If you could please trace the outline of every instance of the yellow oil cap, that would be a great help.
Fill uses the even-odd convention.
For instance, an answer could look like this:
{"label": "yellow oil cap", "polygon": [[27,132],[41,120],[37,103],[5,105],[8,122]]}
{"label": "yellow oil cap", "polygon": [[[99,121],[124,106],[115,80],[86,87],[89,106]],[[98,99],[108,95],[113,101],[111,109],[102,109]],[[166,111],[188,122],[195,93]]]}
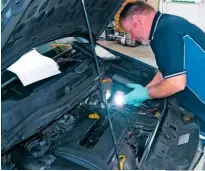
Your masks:
{"label": "yellow oil cap", "polygon": [[154,115],[158,118],[160,117],[160,112],[158,112]]}
{"label": "yellow oil cap", "polygon": [[109,82],[110,79],[108,78],[104,78],[103,81],[103,83],[105,83]]}
{"label": "yellow oil cap", "polygon": [[90,114],[89,114],[88,118],[93,119],[100,119],[100,116],[96,113],[92,113]]}
{"label": "yellow oil cap", "polygon": [[188,116],[184,116],[183,119],[185,121],[189,121],[190,119],[190,117]]}

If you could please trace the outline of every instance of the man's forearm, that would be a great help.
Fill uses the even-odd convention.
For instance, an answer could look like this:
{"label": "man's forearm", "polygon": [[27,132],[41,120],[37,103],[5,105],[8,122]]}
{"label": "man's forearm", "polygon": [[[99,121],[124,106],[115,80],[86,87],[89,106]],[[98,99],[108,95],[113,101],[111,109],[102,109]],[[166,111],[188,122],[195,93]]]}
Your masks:
{"label": "man's forearm", "polygon": [[157,72],[157,73],[152,80],[146,87],[148,88],[152,86],[157,84],[163,80],[163,76],[162,76],[161,72]]}
{"label": "man's forearm", "polygon": [[185,90],[184,89],[186,85],[186,75],[181,75],[171,78],[162,80],[161,82],[148,88],[148,93],[151,98],[164,98],[170,96],[183,90]]}

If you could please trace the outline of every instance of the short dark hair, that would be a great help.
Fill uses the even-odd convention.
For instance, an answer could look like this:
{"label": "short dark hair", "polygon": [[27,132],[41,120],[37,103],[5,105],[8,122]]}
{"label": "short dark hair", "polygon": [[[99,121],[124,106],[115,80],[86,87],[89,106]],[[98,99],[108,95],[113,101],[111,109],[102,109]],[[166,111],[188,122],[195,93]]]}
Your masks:
{"label": "short dark hair", "polygon": [[147,3],[143,1],[137,1],[135,2],[129,3],[125,6],[120,14],[120,22],[128,17],[132,16],[136,14],[148,14],[152,11],[156,11],[155,10],[152,6]]}

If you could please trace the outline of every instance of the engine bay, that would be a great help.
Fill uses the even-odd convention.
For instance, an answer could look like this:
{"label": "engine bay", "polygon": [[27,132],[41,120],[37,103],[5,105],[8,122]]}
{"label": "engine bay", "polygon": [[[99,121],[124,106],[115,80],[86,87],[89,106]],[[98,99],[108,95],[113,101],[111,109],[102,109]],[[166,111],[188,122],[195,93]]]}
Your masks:
{"label": "engine bay", "polygon": [[[105,110],[101,104],[99,91],[98,89],[72,110],[51,124],[40,133],[14,149],[11,153],[11,157],[15,164],[15,168],[20,169],[31,169],[30,166],[35,169],[56,169],[55,162],[56,155],[62,155],[58,150],[62,148],[77,148],[82,149],[91,153],[91,152],[98,156],[103,161],[108,164],[109,168],[114,169],[119,169],[115,157],[115,153],[113,145],[113,142],[107,118],[105,114]],[[120,155],[126,156],[126,160],[124,165],[124,169],[137,169],[137,164],[140,160],[143,154],[145,148],[156,126],[159,117],[163,108],[164,103],[163,100],[159,101],[148,101],[144,103],[139,107],[135,107],[127,105],[122,108],[116,107],[112,102],[112,98],[115,90],[119,90],[129,91],[127,87],[118,81],[114,81],[113,86],[113,93],[109,102],[109,115],[111,116],[114,129],[115,136],[117,140],[117,145]],[[22,152],[18,151],[22,148],[36,159],[38,164],[35,168],[34,160],[29,162],[27,159],[22,159],[27,156],[26,154],[23,158],[19,156]],[[70,167],[69,165],[69,169],[81,169],[82,166],[76,166]],[[60,165],[58,169],[63,169]],[[85,157],[80,155],[77,157]]]}
{"label": "engine bay", "polygon": [[[160,168],[160,165],[163,159],[166,167],[174,169],[177,167],[171,163],[176,156],[171,156],[168,152],[169,149],[174,152],[187,147],[177,145],[177,139],[186,133],[195,140],[189,145],[197,144],[198,140],[197,137],[198,127],[194,118],[185,122],[181,113],[170,108],[168,109],[167,99],[151,100],[146,101],[138,107],[129,105],[117,106],[115,103],[116,94],[119,92],[126,94],[133,89],[126,87],[126,83],[138,83],[144,86],[151,80],[155,72],[153,68],[139,62],[134,62],[130,59],[123,58],[121,59],[117,58],[114,62],[100,60],[100,67],[103,78],[103,86],[108,106],[108,113],[112,121],[114,136],[116,140],[115,145],[112,137],[111,130],[104,106],[101,99],[98,77],[96,74],[95,67],[88,45],[82,45],[74,44],[75,49],[54,58],[61,68],[62,74],[36,83],[26,87],[24,87],[17,81],[10,85],[3,93],[2,100],[3,120],[9,120],[9,124],[4,124],[4,132],[2,140],[3,148],[2,165],[10,169],[36,170],[43,169],[69,169],[73,170],[90,169],[119,169],[117,157],[124,158],[123,169],[127,170]],[[15,127],[16,118],[13,118],[14,111],[19,114],[18,119],[22,122]],[[187,168],[187,163],[183,159],[178,168],[182,168]],[[190,160],[195,153],[191,153],[186,161]],[[165,160],[165,155],[169,155],[170,159]],[[180,161],[186,154],[176,159]],[[11,105],[14,109],[12,111],[8,110]],[[157,156],[162,160],[155,161]],[[152,155],[147,156],[151,151]],[[190,127],[192,127],[192,131],[190,133]]]}

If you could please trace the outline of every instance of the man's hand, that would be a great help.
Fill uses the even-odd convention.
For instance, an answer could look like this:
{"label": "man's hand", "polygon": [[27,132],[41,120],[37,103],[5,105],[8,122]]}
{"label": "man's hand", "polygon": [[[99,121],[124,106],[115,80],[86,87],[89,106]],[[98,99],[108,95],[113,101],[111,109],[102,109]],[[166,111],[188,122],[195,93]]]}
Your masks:
{"label": "man's hand", "polygon": [[141,105],[142,102],[148,99],[150,99],[149,95],[148,94],[148,90],[147,88],[142,86],[138,84],[127,84],[127,86],[134,89],[134,90],[129,93],[125,96],[125,104],[128,104],[133,105],[137,107]]}
{"label": "man's hand", "polygon": [[141,105],[142,102],[148,99],[160,98],[164,98],[170,96],[183,90],[186,86],[186,74],[182,74],[184,75],[181,75],[165,79],[159,82],[159,83],[149,87],[144,87],[138,84],[127,84],[127,86],[134,89],[134,90],[129,93],[125,96],[125,104],[128,104],[133,105],[137,107]]}

